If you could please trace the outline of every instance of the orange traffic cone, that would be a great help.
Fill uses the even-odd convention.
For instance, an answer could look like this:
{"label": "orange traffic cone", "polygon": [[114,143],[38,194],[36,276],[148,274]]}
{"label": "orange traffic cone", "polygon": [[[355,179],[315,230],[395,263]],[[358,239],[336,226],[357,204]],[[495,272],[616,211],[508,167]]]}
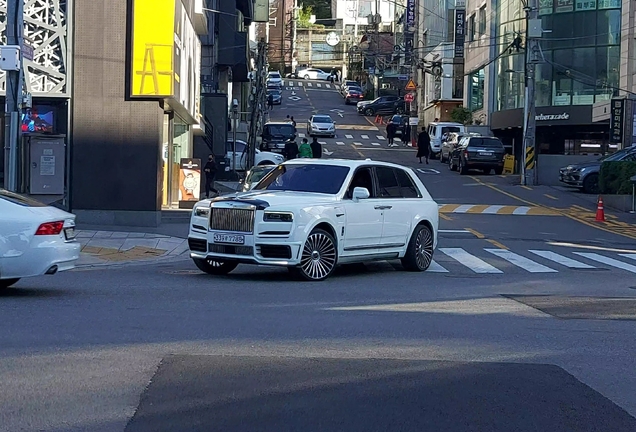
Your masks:
{"label": "orange traffic cone", "polygon": [[599,195],[599,197],[597,203],[597,209],[595,221],[603,222],[605,221],[604,206],[602,196]]}
{"label": "orange traffic cone", "polygon": [[377,124],[381,124],[382,122],[382,117],[380,115],[376,115],[374,123],[375,122]]}

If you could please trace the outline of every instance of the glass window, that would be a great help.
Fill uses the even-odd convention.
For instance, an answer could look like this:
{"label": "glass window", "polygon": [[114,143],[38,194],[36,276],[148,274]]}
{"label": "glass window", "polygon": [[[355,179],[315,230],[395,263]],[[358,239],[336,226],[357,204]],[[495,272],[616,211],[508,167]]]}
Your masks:
{"label": "glass window", "polygon": [[474,41],[475,39],[476,23],[475,14],[473,14],[469,17],[468,22],[468,41]]}
{"label": "glass window", "polygon": [[576,20],[576,24],[574,27],[573,36],[574,38],[573,43],[574,47],[587,46],[592,46],[596,45],[595,35],[596,33],[597,11],[591,12],[583,12],[575,14]]}
{"label": "glass window", "polygon": [[613,45],[616,44],[620,44],[620,34],[621,12],[620,10],[607,10],[603,11],[598,11],[598,18],[596,31],[597,37],[597,44],[602,45],[609,44]]}
{"label": "glass window", "polygon": [[484,100],[484,86],[485,74],[483,69],[480,70],[469,75],[469,89],[470,93],[469,106],[470,110],[474,111],[483,108]]}
{"label": "glass window", "polygon": [[496,149],[503,149],[503,144],[499,139],[493,138],[469,138],[469,147],[491,148]]}
{"label": "glass window", "polygon": [[346,197],[347,199],[351,199],[353,195],[353,191],[356,187],[360,187],[364,188],[368,190],[371,198],[376,198],[375,193],[373,186],[373,182],[372,178],[371,169],[367,167],[363,167],[358,169],[357,169],[351,181],[347,190]]}
{"label": "glass window", "polygon": [[487,21],[486,12],[486,4],[479,9],[479,18],[478,16],[479,22],[479,26],[478,31],[479,35],[484,35],[486,32],[486,19]]}
{"label": "glass window", "polygon": [[559,50],[553,52],[554,62],[558,67],[554,67],[553,100],[553,105],[557,106],[570,105],[571,103],[572,89],[572,79],[566,74],[565,70],[572,67],[572,50]]}
{"label": "glass window", "polygon": [[[552,102],[551,98],[552,92],[552,76],[553,72],[551,64],[547,63],[540,63],[536,65],[536,70],[535,74],[536,78],[535,82],[536,102],[536,106],[541,107],[546,106],[550,106]],[[552,61],[552,52],[544,52],[544,55],[547,61]]]}
{"label": "glass window", "polygon": [[388,167],[376,167],[376,174],[378,182],[378,194],[380,198],[402,198],[400,187],[399,185],[393,169]]}
{"label": "glass window", "polygon": [[575,57],[573,56],[571,77],[573,78],[572,83],[572,105],[592,105],[594,102],[594,98],[596,86],[596,77],[592,76],[591,71],[595,71],[595,64],[596,52],[595,48],[577,48]]}
{"label": "glass window", "polygon": [[[235,148],[237,153],[243,153],[245,149],[246,145],[246,143],[237,140],[236,143]],[[226,147],[226,152],[231,153],[233,150],[233,145],[231,141],[228,141]]]}
{"label": "glass window", "polygon": [[403,198],[417,198],[421,197],[421,196],[416,186],[411,178],[405,171],[400,169],[396,169],[395,171],[401,190],[401,194]]}
{"label": "glass window", "polygon": [[552,26],[551,28],[552,32],[549,37],[552,39],[551,44],[551,48],[564,48],[573,46],[574,28],[574,14],[560,14],[552,16]]}
{"label": "glass window", "polygon": [[277,190],[331,194],[335,194],[339,192],[347,176],[350,169],[343,166],[316,164],[292,164],[288,165],[280,165],[266,176],[262,180],[256,187],[257,190]]}

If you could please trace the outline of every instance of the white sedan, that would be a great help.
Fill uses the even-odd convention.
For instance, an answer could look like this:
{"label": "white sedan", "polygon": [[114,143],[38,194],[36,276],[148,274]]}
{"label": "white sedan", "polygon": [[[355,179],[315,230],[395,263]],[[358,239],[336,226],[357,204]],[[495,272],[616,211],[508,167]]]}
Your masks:
{"label": "white sedan", "polygon": [[298,71],[298,77],[308,80],[308,79],[319,80],[328,80],[331,74],[324,71],[320,69],[312,68],[302,70]]}
{"label": "white sedan", "polygon": [[310,281],[324,280],[331,275],[337,264],[356,263],[375,260],[400,259],[406,271],[425,271],[431,263],[437,243],[439,218],[437,205],[413,170],[399,165],[368,160],[293,159],[278,166],[262,179],[253,190],[200,201],[195,206],[192,213],[188,240],[191,258],[199,269],[213,275],[226,275],[241,263],[289,267],[292,272]]}
{"label": "white sedan", "polygon": [[6,288],[14,284],[21,278],[43,275],[51,275],[61,271],[73,269],[80,254],[81,245],[75,239],[75,215],[66,212],[51,206],[47,206],[29,198],[0,189],[0,249],[0,288]]}
{"label": "white sedan", "polygon": [[307,133],[310,137],[317,136],[328,136],[334,138],[336,133],[336,129],[335,122],[329,115],[312,115],[309,119],[307,126]]}
{"label": "white sedan", "polygon": [[[247,152],[244,150],[248,147],[246,141],[237,140],[235,149],[234,158],[231,157],[234,151],[231,140],[226,143],[226,156],[229,161],[229,165],[230,171],[236,163],[237,171],[246,171]],[[255,154],[255,166],[264,165],[276,165],[284,161],[284,156],[278,153],[262,151],[256,149]]]}
{"label": "white sedan", "polygon": [[279,71],[270,71],[267,76],[266,80],[268,84],[281,84],[282,86],[282,77]]}

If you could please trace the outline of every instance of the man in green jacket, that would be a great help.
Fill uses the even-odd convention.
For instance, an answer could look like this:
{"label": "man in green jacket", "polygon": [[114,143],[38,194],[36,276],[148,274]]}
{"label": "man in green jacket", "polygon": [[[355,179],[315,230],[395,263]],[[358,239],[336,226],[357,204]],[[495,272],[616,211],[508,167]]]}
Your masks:
{"label": "man in green jacket", "polygon": [[302,141],[301,145],[299,147],[299,158],[311,158],[313,157],[313,153],[311,147],[308,142],[307,138],[303,138]]}

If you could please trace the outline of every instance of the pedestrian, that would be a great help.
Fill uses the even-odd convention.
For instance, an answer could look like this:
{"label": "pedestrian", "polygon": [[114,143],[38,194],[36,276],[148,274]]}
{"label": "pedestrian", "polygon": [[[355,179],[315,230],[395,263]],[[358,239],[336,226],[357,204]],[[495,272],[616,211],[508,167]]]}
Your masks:
{"label": "pedestrian", "polygon": [[289,160],[295,159],[298,155],[299,152],[299,148],[296,142],[292,140],[289,140],[285,145],[285,147],[283,151],[286,159]]}
{"label": "pedestrian", "polygon": [[206,198],[210,198],[209,197],[211,191],[218,195],[219,194],[218,190],[214,188],[214,183],[215,177],[217,170],[217,166],[215,160],[214,154],[209,154],[208,161],[204,167],[205,179],[205,188]]}
{"label": "pedestrian", "polygon": [[295,121],[293,116],[292,115],[290,120],[294,127],[296,127],[297,123],[296,125],[296,121]]}
{"label": "pedestrian", "polygon": [[271,110],[273,109],[273,106],[274,98],[272,93],[270,93],[267,99],[268,109]]}
{"label": "pedestrian", "polygon": [[402,136],[404,145],[408,145],[410,143],[411,139],[411,127],[407,121],[405,125],[404,126]]}
{"label": "pedestrian", "polygon": [[308,142],[307,138],[303,138],[302,141],[301,145],[299,147],[299,157],[302,158],[312,158],[313,154],[312,149]]}
{"label": "pedestrian", "polygon": [[422,131],[420,133],[418,137],[418,149],[416,157],[420,158],[419,159],[419,163],[422,163],[422,158],[424,157],[426,161],[426,164],[429,164],[429,160],[431,140],[429,135],[427,132],[425,127],[422,127]]}
{"label": "pedestrian", "polygon": [[387,137],[389,146],[393,145],[395,136],[396,126],[392,121],[389,121],[386,127]]}
{"label": "pedestrian", "polygon": [[317,137],[313,137],[312,143],[310,144],[313,156],[313,158],[321,158],[322,156],[322,146],[318,141]]}

